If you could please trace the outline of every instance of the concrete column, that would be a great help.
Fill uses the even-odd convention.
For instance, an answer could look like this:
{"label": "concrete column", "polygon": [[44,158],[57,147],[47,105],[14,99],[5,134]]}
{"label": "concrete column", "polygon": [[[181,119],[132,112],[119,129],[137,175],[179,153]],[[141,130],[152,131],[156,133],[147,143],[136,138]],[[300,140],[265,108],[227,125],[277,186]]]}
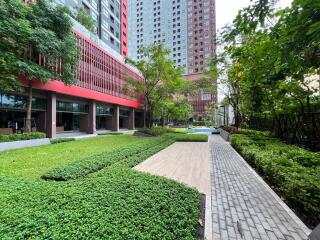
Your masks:
{"label": "concrete column", "polygon": [[114,105],[114,113],[112,117],[112,131],[117,131],[118,133],[119,129],[119,119],[120,115],[119,117],[120,113],[119,107],[118,105]]}
{"label": "concrete column", "polygon": [[135,128],[135,111],[136,110],[132,109],[129,111],[128,124],[128,129],[130,130],[134,130]]}
{"label": "concrete column", "polygon": [[48,93],[47,104],[47,112],[46,127],[47,137],[52,138],[54,138],[56,135],[56,94],[51,92]]}
{"label": "concrete column", "polygon": [[91,102],[90,100],[89,107],[88,120],[88,124],[87,133],[90,134],[94,134],[96,131],[96,103],[93,99]]}

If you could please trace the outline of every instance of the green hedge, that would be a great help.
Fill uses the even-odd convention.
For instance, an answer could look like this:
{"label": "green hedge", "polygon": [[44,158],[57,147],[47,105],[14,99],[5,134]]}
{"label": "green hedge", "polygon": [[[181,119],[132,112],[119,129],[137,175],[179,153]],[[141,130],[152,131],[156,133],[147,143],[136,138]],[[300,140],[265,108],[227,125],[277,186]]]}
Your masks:
{"label": "green hedge", "polygon": [[154,127],[150,128],[139,128],[138,131],[140,132],[154,136],[159,136],[164,134],[167,133],[167,129],[162,127]]}
{"label": "green hedge", "polygon": [[32,132],[30,133],[17,134],[7,135],[0,135],[0,142],[7,142],[18,141],[25,140],[38,139],[45,138],[46,136],[46,134],[41,132]]}
{"label": "green hedge", "polygon": [[259,170],[280,192],[282,192],[289,201],[300,210],[301,209],[311,217],[319,216],[320,212],[320,154],[308,151],[295,146],[288,145],[276,139],[267,137],[263,134],[253,134],[244,135],[240,134],[235,134],[231,136],[231,143],[236,150],[253,166]]}
{"label": "green hedge", "polygon": [[87,178],[58,183],[43,181],[30,181],[19,179],[0,178],[0,206],[1,212],[0,231],[1,239],[165,239],[169,240],[180,239],[195,239],[195,227],[197,223],[199,214],[199,193],[195,190],[187,187],[174,181],[125,168],[108,168]]}
{"label": "green hedge", "polygon": [[123,135],[123,133],[121,132],[106,132],[104,133],[98,133],[99,136],[112,135]]}
{"label": "green hedge", "polygon": [[100,170],[122,160],[126,159],[135,155],[139,155],[157,145],[165,147],[173,143],[175,141],[171,138],[165,137],[160,138],[150,139],[150,141],[136,143],[117,150],[100,153],[83,159],[78,161],[71,162],[65,165],[51,170],[44,174],[41,178],[47,180],[66,181],[72,179],[76,179],[85,176],[89,174]]}
{"label": "green hedge", "polygon": [[55,139],[52,139],[50,140],[51,144],[56,144],[66,142],[75,141],[75,138],[59,138]]}
{"label": "green hedge", "polygon": [[202,134],[184,134],[176,133],[174,134],[167,134],[167,136],[169,136],[175,139],[175,141],[182,142],[208,142],[208,135]]}

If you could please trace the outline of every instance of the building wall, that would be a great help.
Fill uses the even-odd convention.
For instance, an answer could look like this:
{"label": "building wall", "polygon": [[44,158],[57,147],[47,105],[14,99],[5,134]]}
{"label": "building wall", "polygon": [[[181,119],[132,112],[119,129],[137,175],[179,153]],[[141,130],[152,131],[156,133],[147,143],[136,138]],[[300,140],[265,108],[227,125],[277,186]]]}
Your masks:
{"label": "building wall", "polygon": [[207,67],[209,62],[216,50],[215,41],[216,28],[215,15],[215,0],[188,0],[188,66],[188,74],[203,72]]}
{"label": "building wall", "polygon": [[128,0],[121,0],[121,7],[120,5],[121,13],[121,24],[120,28],[121,32],[121,39],[120,37],[121,42],[120,47],[121,45],[121,54],[125,57],[129,56],[128,55],[128,44],[129,46],[128,39]]}
{"label": "building wall", "polygon": [[123,52],[127,53],[127,49],[122,50],[124,41],[127,45],[127,37],[122,34],[125,29],[123,29],[123,25],[127,20],[123,18],[124,15],[127,16],[127,8],[121,7],[123,3],[127,6],[127,0],[63,0],[55,0],[56,3],[61,4],[68,6],[71,11],[76,14],[78,8],[84,8],[92,17],[96,22],[96,33],[102,41],[108,45],[116,51],[123,54]]}
{"label": "building wall", "polygon": [[147,46],[156,43],[162,43],[171,50],[171,57],[175,63],[176,66],[180,66],[184,68],[187,73],[187,23],[186,18],[187,20],[186,0],[159,0],[155,1],[145,0],[130,0],[129,5],[129,57],[138,60],[140,59],[139,48],[143,46]]}
{"label": "building wall", "polygon": [[180,66],[184,68],[186,74],[200,73],[204,71],[208,62],[212,57],[216,50],[215,41],[216,26],[215,15],[215,0],[159,0],[155,1],[145,0],[130,0],[129,5],[129,56],[134,59],[139,60],[141,56],[138,49],[142,46],[147,46],[153,43],[162,43],[171,50],[171,56],[174,61],[176,66]]}
{"label": "building wall", "polygon": [[[77,38],[77,43],[80,47],[81,51],[81,56],[78,69],[78,83],[71,86],[65,86],[62,82],[56,81],[50,81],[49,83],[45,84],[38,82],[34,84],[34,88],[50,91],[54,91],[60,93],[78,97],[84,97],[95,100],[132,107],[139,108],[140,106],[140,97],[125,92],[124,87],[127,81],[128,77],[141,81],[142,79],[140,75],[129,67],[123,62],[114,57],[108,52],[75,30],[73,31]],[[39,57],[39,65],[45,65],[45,57]],[[59,67],[55,70],[59,73]]]}

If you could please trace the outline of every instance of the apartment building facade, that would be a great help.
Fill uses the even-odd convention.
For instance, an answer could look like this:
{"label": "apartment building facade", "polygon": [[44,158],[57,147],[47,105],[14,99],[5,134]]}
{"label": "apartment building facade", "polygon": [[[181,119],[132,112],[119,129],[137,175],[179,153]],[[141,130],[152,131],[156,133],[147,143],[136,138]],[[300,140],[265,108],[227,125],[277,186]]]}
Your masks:
{"label": "apartment building facade", "polygon": [[[216,45],[215,41],[216,29],[215,4],[215,0],[130,0],[129,5],[129,57],[136,60],[142,59],[141,52],[138,50],[143,46],[147,46],[154,43],[161,43],[171,50],[171,55],[176,67],[183,67],[186,78],[192,81],[199,81],[208,67],[209,62],[216,52]],[[215,91],[217,84],[212,84],[213,91],[209,92],[201,92],[191,100],[195,118],[201,118],[205,115],[206,109],[212,102],[216,102],[217,98]]]}
{"label": "apartment building facade", "polygon": [[92,17],[96,24],[96,32],[95,32],[100,39],[114,50],[124,56],[128,56],[128,0],[55,0],[56,3],[61,4],[68,6],[72,13],[76,15],[79,8],[82,8]]}
{"label": "apartment building facade", "polygon": [[[33,130],[46,132],[48,137],[52,138],[56,137],[58,133],[73,132],[84,132],[92,134],[99,130],[107,130],[118,131],[122,128],[131,130],[137,127],[142,127],[143,121],[143,113],[141,109],[141,97],[123,91],[128,77],[129,77],[141,82],[142,78],[137,70],[129,66],[125,63],[125,59],[121,54],[114,50],[96,35],[93,34],[80,24],[73,19],[73,33],[76,37],[81,54],[77,76],[78,80],[77,84],[71,85],[65,85],[61,82],[54,79],[44,84],[39,81],[33,83],[33,100],[32,117],[31,121]],[[24,131],[26,114],[27,92],[6,92],[0,88],[0,134],[18,133]],[[45,56],[39,56],[39,65],[45,64]],[[28,86],[28,79],[20,79],[25,86]]]}

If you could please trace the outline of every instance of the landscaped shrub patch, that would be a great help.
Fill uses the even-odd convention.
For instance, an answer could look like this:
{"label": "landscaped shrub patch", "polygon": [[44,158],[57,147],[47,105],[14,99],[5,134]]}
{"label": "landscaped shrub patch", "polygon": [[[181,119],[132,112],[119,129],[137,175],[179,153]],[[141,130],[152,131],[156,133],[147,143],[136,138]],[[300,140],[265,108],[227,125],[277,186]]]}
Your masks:
{"label": "landscaped shrub patch", "polygon": [[208,142],[208,135],[204,134],[183,134],[177,133],[175,134],[167,134],[170,136],[174,138],[176,140],[174,141],[183,142]]}
{"label": "landscaped shrub patch", "polygon": [[58,139],[54,139],[50,140],[51,144],[56,144],[66,142],[75,141],[75,138],[56,138]]}
{"label": "landscaped shrub patch", "polygon": [[320,154],[316,153],[294,146],[287,145],[276,139],[271,138],[256,134],[246,135],[235,134],[231,136],[231,143],[251,165],[255,167],[276,189],[284,195],[289,202],[293,206],[302,214],[306,215],[311,224],[317,224],[320,219]]}
{"label": "landscaped shrub patch", "polygon": [[139,128],[138,131],[140,132],[154,136],[159,136],[164,134],[167,133],[167,129],[162,127],[154,127],[150,128]]}
{"label": "landscaped shrub patch", "polygon": [[0,142],[7,142],[18,141],[27,140],[38,139],[45,138],[46,136],[46,134],[41,132],[32,132],[30,133],[17,134],[7,135],[0,135]]}
{"label": "landscaped shrub patch", "polygon": [[138,155],[157,145],[163,146],[167,146],[173,142],[171,138],[164,137],[162,138],[155,138],[148,141],[142,141],[113,151],[103,152],[80,160],[71,162],[65,165],[51,170],[44,174],[42,178],[47,180],[66,181],[71,179],[75,179],[80,177],[84,177],[89,174],[98,171],[115,163],[125,159],[134,155]]}
{"label": "landscaped shrub patch", "polygon": [[110,135],[123,135],[123,133],[121,132],[104,132],[102,133],[98,133],[99,136]]}
{"label": "landscaped shrub patch", "polygon": [[1,218],[0,225],[0,235],[2,239],[141,239],[194,239],[197,220],[199,215],[199,192],[176,182],[159,177],[134,171],[128,168],[107,168],[98,174],[81,180],[64,182],[28,181],[0,178],[0,186],[1,190],[0,199]]}

